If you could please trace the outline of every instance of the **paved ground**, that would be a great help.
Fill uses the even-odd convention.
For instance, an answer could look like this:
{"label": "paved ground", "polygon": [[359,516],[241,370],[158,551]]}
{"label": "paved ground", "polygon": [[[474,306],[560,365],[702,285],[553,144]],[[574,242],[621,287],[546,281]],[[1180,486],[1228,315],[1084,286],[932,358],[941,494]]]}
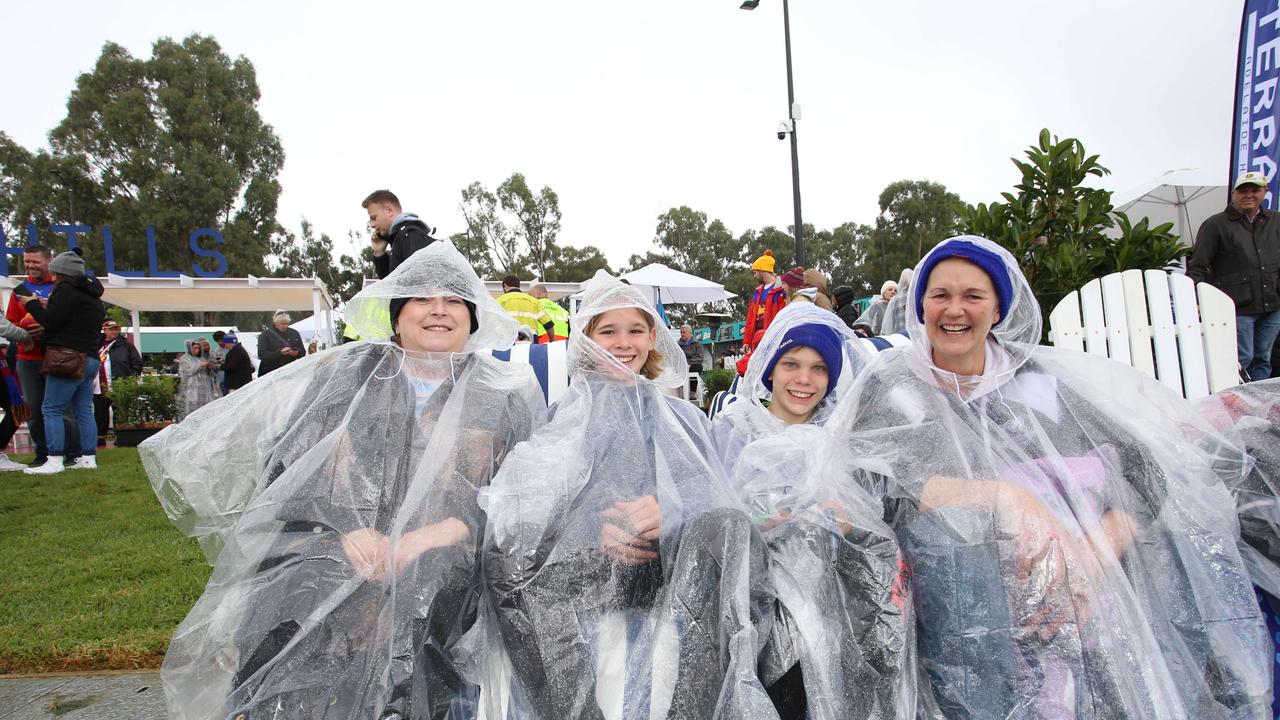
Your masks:
{"label": "paved ground", "polygon": [[99,673],[84,675],[66,674],[31,676],[0,676],[0,720],[42,720],[53,717],[59,720],[162,720],[166,717],[164,698],[158,671],[126,673]]}

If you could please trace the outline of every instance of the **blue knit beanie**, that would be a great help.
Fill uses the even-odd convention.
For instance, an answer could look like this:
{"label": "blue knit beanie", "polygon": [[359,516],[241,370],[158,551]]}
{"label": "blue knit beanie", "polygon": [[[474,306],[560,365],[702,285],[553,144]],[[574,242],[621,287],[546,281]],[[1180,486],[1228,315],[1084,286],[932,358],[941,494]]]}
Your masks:
{"label": "blue knit beanie", "polygon": [[770,359],[762,377],[762,382],[769,391],[773,391],[771,376],[776,365],[785,353],[797,347],[809,347],[821,355],[827,367],[828,373],[828,383],[824,399],[834,390],[842,370],[843,360],[843,344],[840,336],[833,328],[819,324],[802,324],[791,328],[785,334],[777,350]]}
{"label": "blue knit beanie", "polygon": [[1000,318],[992,325],[997,326],[1008,316],[1013,297],[1013,284],[1003,258],[998,254],[965,238],[959,237],[946,240],[934,248],[915,272],[911,290],[914,296],[915,308],[918,320],[924,323],[923,298],[928,286],[928,279],[931,272],[941,261],[952,258],[960,258],[972,262],[985,272],[991,280],[998,298]]}

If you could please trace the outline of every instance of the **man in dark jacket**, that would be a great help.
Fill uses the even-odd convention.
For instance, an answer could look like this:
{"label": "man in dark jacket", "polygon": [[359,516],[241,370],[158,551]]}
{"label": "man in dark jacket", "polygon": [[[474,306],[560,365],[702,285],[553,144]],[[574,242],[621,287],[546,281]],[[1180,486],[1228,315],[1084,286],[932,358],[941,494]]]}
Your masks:
{"label": "man in dark jacket", "polygon": [[1271,353],[1280,329],[1280,292],[1276,286],[1280,281],[1280,220],[1261,206],[1267,192],[1267,180],[1261,173],[1249,172],[1240,176],[1235,183],[1230,204],[1224,212],[1211,216],[1200,227],[1187,268],[1187,275],[1198,282],[1209,282],[1230,296],[1236,305],[1237,349],[1240,365],[1253,381],[1269,378]]}
{"label": "man in dark jacket", "polygon": [[386,189],[373,192],[362,202],[362,206],[367,210],[372,237],[373,263],[379,278],[384,278],[412,254],[436,241],[430,234],[431,230],[416,214],[403,212],[397,195]]}
{"label": "man in dark jacket", "polygon": [[99,447],[104,447],[109,424],[111,402],[108,395],[109,388],[112,382],[117,379],[141,374],[143,362],[138,350],[128,339],[121,337],[121,329],[116,321],[108,319],[102,325],[102,343],[98,353],[101,362],[99,388],[101,392],[94,395],[93,400]]}
{"label": "man in dark jacket", "polygon": [[234,333],[228,333],[223,336],[221,343],[226,352],[223,363],[227,388],[228,392],[236,390],[246,385],[252,381],[254,368],[250,357]]}
{"label": "man in dark jacket", "polygon": [[854,304],[855,296],[854,292],[850,286],[839,286],[833,290],[832,295],[835,307],[835,312],[845,324],[848,327],[852,328],[854,323],[858,316],[857,308]]}
{"label": "man in dark jacket", "polygon": [[307,353],[301,337],[297,330],[290,327],[291,317],[282,310],[276,312],[273,317],[273,325],[265,328],[258,338],[258,353],[259,363],[258,376],[262,377],[274,370],[298,359]]}

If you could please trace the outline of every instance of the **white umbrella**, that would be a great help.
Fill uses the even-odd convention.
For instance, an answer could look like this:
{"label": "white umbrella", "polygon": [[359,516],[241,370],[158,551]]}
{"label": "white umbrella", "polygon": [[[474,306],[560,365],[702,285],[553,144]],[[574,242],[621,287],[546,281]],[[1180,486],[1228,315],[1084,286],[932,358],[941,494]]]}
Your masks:
{"label": "white umbrella", "polygon": [[1195,169],[1181,169],[1167,172],[1152,180],[1125,193],[1117,193],[1115,210],[1125,212],[1135,225],[1142,217],[1148,218],[1151,226],[1173,222],[1173,230],[1186,245],[1192,245],[1198,228],[1208,217],[1221,211],[1226,207],[1228,195],[1226,185],[1221,182],[1221,174]]}
{"label": "white umbrella", "polygon": [[725,290],[723,285],[686,273],[672,269],[660,263],[652,263],[634,271],[622,275],[621,277],[640,289],[651,299],[665,304],[696,303],[712,302],[730,299],[737,296]]}

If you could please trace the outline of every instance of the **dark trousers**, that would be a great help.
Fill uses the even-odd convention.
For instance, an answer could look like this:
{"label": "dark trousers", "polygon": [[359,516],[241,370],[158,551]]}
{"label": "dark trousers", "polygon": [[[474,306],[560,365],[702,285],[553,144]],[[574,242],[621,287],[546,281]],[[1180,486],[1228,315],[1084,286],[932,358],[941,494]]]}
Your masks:
{"label": "dark trousers", "polygon": [[99,444],[105,443],[105,438],[110,428],[110,411],[112,404],[110,398],[105,395],[99,394],[93,396],[93,406]]}
{"label": "dark trousers", "polygon": [[320,624],[303,628],[309,614],[350,582],[351,572],[337,531],[310,532],[314,524],[289,524],[275,549],[259,567],[255,594],[237,640],[242,660],[223,713],[229,718],[390,718],[443,720],[468,689],[450,657],[450,648],[473,623],[476,611],[475,552],[454,546],[427,551],[392,583],[368,580],[349,592]]}
{"label": "dark trousers", "polygon": [[644,607],[664,592],[680,637],[677,680],[668,718],[703,720],[714,716],[730,660],[728,635],[737,630],[736,624],[757,623],[766,610],[763,596],[751,599],[750,617],[744,617],[733,593],[764,572],[763,546],[745,515],[737,511],[717,510],[691,518],[681,529],[670,578],[663,587],[661,559],[637,568],[615,564],[594,548],[530,570],[526,559],[497,547],[489,551],[491,583],[501,636],[512,661],[513,670],[537,720],[599,720],[603,717],[595,697],[595,668],[589,638],[595,632],[581,623],[597,623],[602,611]]}
{"label": "dark trousers", "polygon": [[[36,452],[36,461],[43,461],[48,455],[44,418],[42,410],[45,392],[45,377],[39,373],[42,361],[18,359],[17,364],[17,374],[30,414],[30,418],[27,424]],[[80,439],[78,423],[72,413],[64,414],[66,460],[70,460],[80,455]]]}

